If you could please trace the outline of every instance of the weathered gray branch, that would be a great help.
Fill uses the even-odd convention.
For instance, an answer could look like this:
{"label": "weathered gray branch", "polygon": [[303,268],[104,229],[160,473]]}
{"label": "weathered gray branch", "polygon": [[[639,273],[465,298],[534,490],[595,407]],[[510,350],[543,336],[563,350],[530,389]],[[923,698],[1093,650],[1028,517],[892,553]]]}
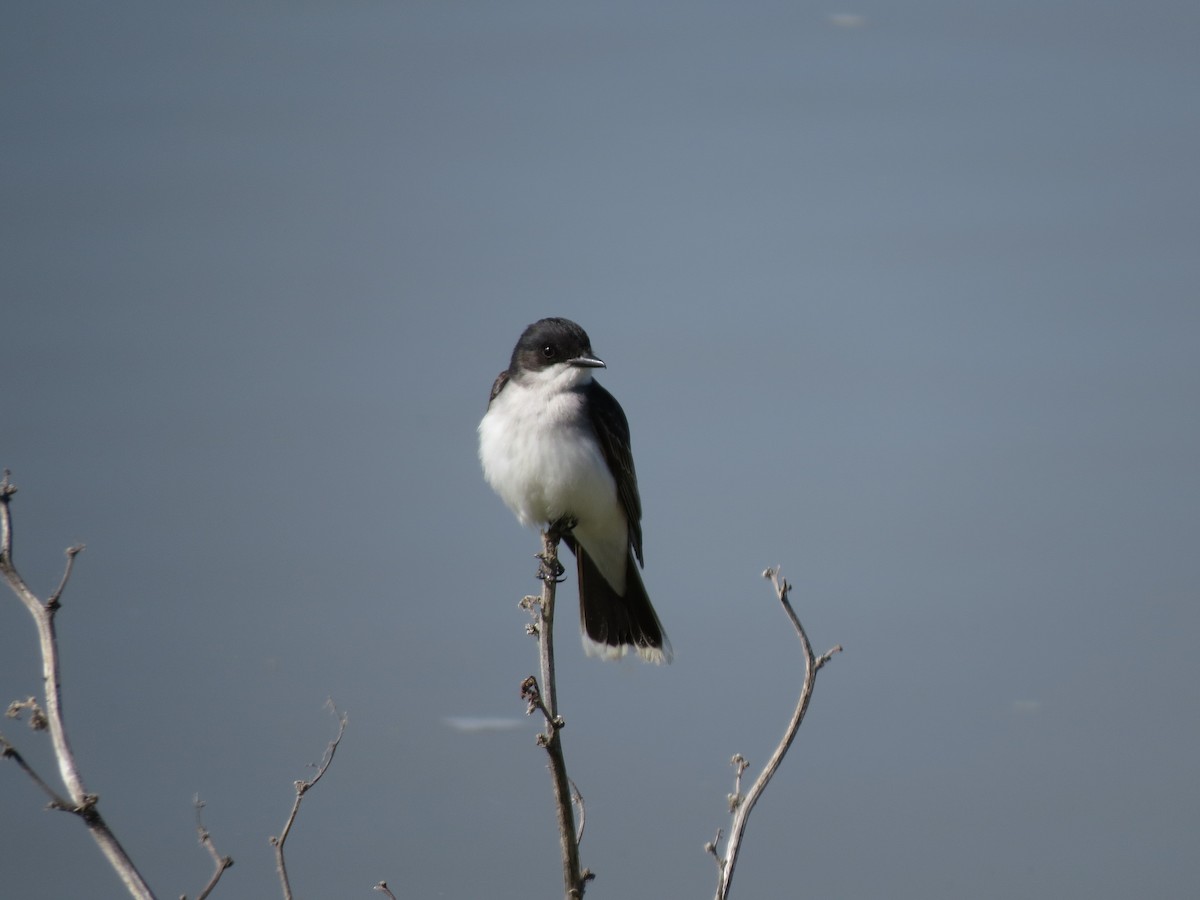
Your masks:
{"label": "weathered gray branch", "polygon": [[195,900],[207,900],[226,870],[234,864],[232,857],[219,854],[208,830],[202,820],[202,812],[204,803],[197,794],[194,801],[198,839],[200,844],[208,851],[214,862],[214,870],[208,883],[197,896]]}
{"label": "weathered gray branch", "polygon": [[294,784],[296,794],[290,813],[279,836],[272,836],[269,840],[275,851],[277,871],[285,900],[292,900],[293,896],[287,871],[284,846],[298,815],[299,809],[304,796],[322,779],[329,767],[344,734],[348,720],[346,715],[338,712],[331,700],[329,705],[338,720],[338,730],[336,735],[327,746],[323,759],[317,766],[315,775],[310,780],[297,780]]}
{"label": "weathered gray branch", "polygon": [[839,644],[819,657],[815,656],[806,633],[789,600],[791,585],[780,576],[779,567],[766,569],[764,576],[772,581],[776,594],[796,632],[801,644],[805,671],[799,699],[782,739],[745,796],[741,795],[741,779],[749,763],[738,753],[731,761],[736,770],[734,792],[728,796],[732,821],[723,857],[719,854],[718,847],[722,832],[718,831],[716,838],[704,847],[716,859],[718,868],[718,883],[715,900],[724,900],[728,897],[737,860],[750,813],[778,768],[791,745],[806,713],[815,683],[816,674],[834,654],[843,650]]}
{"label": "weathered gray branch", "polygon": [[522,696],[528,703],[527,713],[542,712],[546,725],[546,731],[538,735],[537,743],[547,751],[552,779],[563,869],[564,895],[567,900],[580,900],[584,895],[586,883],[594,877],[593,873],[581,867],[579,850],[582,828],[577,833],[572,799],[579,796],[567,774],[560,733],[565,723],[558,710],[554,662],[553,628],[556,586],[563,572],[557,553],[561,532],[554,526],[542,533],[542,551],[538,557],[541,561],[538,576],[542,583],[541,597],[525,597],[521,605],[529,610],[534,619],[528,630],[538,639],[541,680],[529,675],[522,684]]}
{"label": "weathered gray branch", "polygon": [[78,815],[86,824],[93,838],[131,895],[139,900],[153,900],[153,893],[101,815],[97,807],[98,797],[87,791],[69,743],[63,717],[60,669],[55,620],[62,594],[70,577],[76,555],[84,549],[81,544],[66,550],[67,561],[60,584],[44,604],[24,582],[13,561],[13,537],[10,502],[17,489],[10,483],[10,473],[5,469],[0,485],[0,573],[34,619],[38,634],[43,665],[45,725],[50,735],[61,778],[69,799],[59,797],[24,761],[8,742],[4,742],[2,755],[15,760],[51,798],[51,806]]}

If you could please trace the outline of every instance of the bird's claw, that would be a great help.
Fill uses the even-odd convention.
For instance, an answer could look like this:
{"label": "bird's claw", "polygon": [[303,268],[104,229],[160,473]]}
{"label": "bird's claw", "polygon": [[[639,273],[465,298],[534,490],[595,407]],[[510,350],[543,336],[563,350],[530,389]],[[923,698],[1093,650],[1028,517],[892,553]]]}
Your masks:
{"label": "bird's claw", "polygon": [[537,554],[537,558],[541,561],[536,577],[542,581],[551,581],[555,583],[562,583],[565,579],[562,577],[566,571],[562,564],[555,558],[549,561],[541,554]]}
{"label": "bird's claw", "polygon": [[570,516],[563,516],[551,523],[547,529],[547,535],[557,544],[566,535],[572,532],[578,523],[578,520]]}

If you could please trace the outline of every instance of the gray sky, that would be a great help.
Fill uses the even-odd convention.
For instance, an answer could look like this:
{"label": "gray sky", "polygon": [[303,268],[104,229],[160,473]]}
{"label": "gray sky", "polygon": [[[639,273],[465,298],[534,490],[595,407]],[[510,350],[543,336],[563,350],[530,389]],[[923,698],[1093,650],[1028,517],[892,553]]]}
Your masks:
{"label": "gray sky", "polygon": [[[87,542],[59,619],[69,727],[90,788],[160,896],[196,895],[210,869],[194,838],[191,797],[200,792],[218,849],[235,857],[220,897],[275,895],[269,837],[283,825],[293,788],[334,731],[327,696],[350,714],[350,728],[329,777],[308,799],[291,842],[293,879],[303,897],[365,897],[384,878],[414,897],[552,897],[560,889],[549,781],[528,721],[509,731],[460,732],[448,717],[520,717],[519,683],[536,665],[517,600],[534,589],[536,536],[520,528],[478,474],[474,429],[520,329],[541,315],[567,315],[585,326],[631,422],[645,510],[646,583],[677,651],[669,669],[584,659],[568,581],[558,656],[569,770],[589,803],[583,862],[596,871],[595,897],[710,896],[715,874],[701,847],[723,825],[734,751],[762,764],[787,720],[800,678],[796,644],[759,571],[782,562],[815,645],[846,648],[823,674],[802,735],[753,819],[733,891],[742,897],[953,898],[1182,896],[1200,882],[1199,665],[1200,505],[1200,87],[1195,4],[1095,2],[970,4],[920,0],[833,7],[778,3],[12,4],[0,36],[0,464],[14,470],[18,565],[39,591],[54,587],[66,545]],[[118,898],[121,890],[78,821],[54,813],[13,766],[0,767],[0,860],[5,896]],[[0,700],[40,691],[33,626],[14,600],[0,602]],[[9,721],[2,731],[49,773],[44,739]]]}

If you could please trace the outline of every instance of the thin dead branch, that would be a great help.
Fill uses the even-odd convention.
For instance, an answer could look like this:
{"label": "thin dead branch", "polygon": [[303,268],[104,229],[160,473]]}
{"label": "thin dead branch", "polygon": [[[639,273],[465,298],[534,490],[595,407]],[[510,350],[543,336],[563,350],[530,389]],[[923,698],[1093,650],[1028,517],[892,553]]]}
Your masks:
{"label": "thin dead branch", "polygon": [[817,672],[842,648],[839,644],[819,657],[814,655],[809,639],[789,600],[791,585],[781,577],[779,567],[767,569],[762,575],[772,581],[777,596],[794,628],[800,641],[804,663],[804,676],[799,699],[783,736],[764,768],[745,795],[741,794],[741,779],[749,764],[739,753],[730,760],[736,771],[734,790],[728,797],[732,820],[728,839],[723,857],[718,849],[722,834],[719,829],[715,839],[705,844],[705,849],[716,861],[718,868],[718,883],[715,900],[726,900],[730,891],[734,870],[750,813],[778,768],[791,745],[806,713],[815,683]]}
{"label": "thin dead branch", "polygon": [[47,808],[62,811],[72,811],[72,804],[55,791],[29,764],[19,752],[4,736],[0,734],[0,758],[12,759],[16,764],[48,798]]}
{"label": "thin dead branch", "polygon": [[570,784],[572,795],[572,802],[574,807],[578,809],[578,826],[576,834],[576,844],[581,845],[586,825],[586,811],[585,802],[583,797],[574,781],[570,779]]}
{"label": "thin dead branch", "polygon": [[202,811],[205,804],[197,794],[194,798],[194,805],[196,816],[196,824],[199,843],[208,851],[214,862],[214,871],[209,881],[201,892],[195,900],[206,900],[215,888],[224,872],[235,863],[232,857],[222,855],[218,853],[207,829],[202,820]]}
{"label": "thin dead branch", "polygon": [[83,548],[81,544],[66,550],[67,563],[58,587],[46,602],[42,602],[27,585],[17,570],[13,558],[13,533],[10,503],[17,490],[11,482],[9,470],[5,470],[0,481],[0,574],[33,617],[37,629],[43,665],[45,727],[49,731],[61,778],[69,799],[60,796],[26,764],[8,741],[0,747],[0,756],[13,759],[51,798],[51,807],[71,812],[83,820],[95,841],[132,897],[142,900],[153,900],[153,893],[99,812],[98,797],[86,790],[67,736],[62,705],[62,690],[55,618],[61,604],[61,597],[73,569],[75,558]]}
{"label": "thin dead branch", "polygon": [[294,802],[289,815],[279,836],[272,836],[269,840],[275,851],[277,871],[285,900],[292,900],[293,896],[285,860],[284,846],[294,824],[303,798],[323,777],[331,764],[346,729],[348,718],[346,714],[338,712],[331,699],[328,704],[338,721],[338,731],[327,747],[321,763],[315,765],[316,773],[311,779],[294,781],[295,793]]}
{"label": "thin dead branch", "polygon": [[[556,587],[564,571],[556,556],[561,535],[559,528],[551,527],[542,533],[542,551],[538,556],[540,563],[538,577],[542,582],[541,597],[525,597],[521,605],[529,611],[534,620],[527,630],[538,639],[541,682],[533,676],[526,677],[521,686],[521,697],[527,701],[527,714],[541,712],[547,729],[538,735],[537,743],[547,751],[552,779],[563,869],[564,895],[567,900],[580,900],[583,896],[587,882],[596,876],[590,871],[581,867],[579,852],[583,816],[582,799],[567,775],[560,730],[566,725],[558,710],[554,662],[553,628]],[[572,800],[579,796],[581,827],[577,832]]]}

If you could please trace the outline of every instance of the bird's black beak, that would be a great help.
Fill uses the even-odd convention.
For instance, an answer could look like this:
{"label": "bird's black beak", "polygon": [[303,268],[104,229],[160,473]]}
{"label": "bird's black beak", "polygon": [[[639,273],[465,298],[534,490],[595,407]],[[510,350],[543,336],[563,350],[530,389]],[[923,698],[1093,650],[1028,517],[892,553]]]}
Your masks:
{"label": "bird's black beak", "polygon": [[589,368],[606,368],[606,364],[598,358],[588,355],[584,355],[568,360],[569,364],[576,367]]}

